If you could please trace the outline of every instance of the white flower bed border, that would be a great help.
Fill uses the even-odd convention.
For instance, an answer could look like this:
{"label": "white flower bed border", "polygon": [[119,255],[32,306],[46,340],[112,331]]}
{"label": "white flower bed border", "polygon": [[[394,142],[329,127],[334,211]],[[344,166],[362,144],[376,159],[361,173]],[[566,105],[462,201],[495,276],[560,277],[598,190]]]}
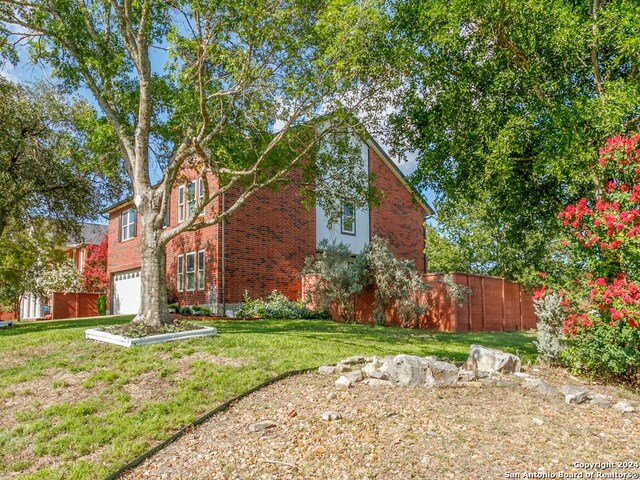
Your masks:
{"label": "white flower bed border", "polygon": [[205,327],[195,330],[155,335],[144,337],[134,338],[118,335],[95,329],[89,329],[85,330],[85,335],[86,339],[94,340],[126,347],[147,345],[185,339],[217,335],[217,329],[214,327]]}

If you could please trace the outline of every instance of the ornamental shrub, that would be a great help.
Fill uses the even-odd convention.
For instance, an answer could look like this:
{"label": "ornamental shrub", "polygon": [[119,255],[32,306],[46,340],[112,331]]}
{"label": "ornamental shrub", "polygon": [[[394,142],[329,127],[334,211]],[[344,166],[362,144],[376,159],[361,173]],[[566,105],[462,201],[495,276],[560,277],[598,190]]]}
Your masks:
{"label": "ornamental shrub", "polygon": [[106,296],[104,295],[99,295],[96,301],[97,311],[100,316],[106,315]]}
{"label": "ornamental shrub", "polygon": [[427,289],[428,285],[424,282],[411,261],[397,259],[389,249],[387,240],[375,236],[359,256],[363,258],[359,261],[365,268],[363,277],[376,286],[375,295],[374,317],[378,324],[382,323],[380,319],[385,318],[391,308],[395,305],[396,313],[402,322],[403,326],[407,326],[426,310],[419,301],[418,297],[421,292]]}
{"label": "ornamental shrub", "polygon": [[534,309],[538,320],[537,327],[537,341],[534,342],[540,357],[547,363],[559,363],[561,360],[561,354],[566,349],[563,339],[563,330],[565,319],[567,314],[564,304],[564,299],[559,293],[553,293],[545,295],[543,290],[540,294],[533,297]]}
{"label": "ornamental shrub", "polygon": [[306,308],[300,300],[293,301],[289,299],[283,294],[274,289],[265,299],[258,299],[252,300],[246,292],[243,297],[243,301],[239,309],[236,313],[236,317],[247,318],[283,318],[300,319],[327,318],[326,312],[315,312]]}
{"label": "ornamental shrub", "polygon": [[422,279],[411,261],[397,259],[390,250],[387,241],[375,236],[359,255],[352,255],[348,246],[342,243],[322,241],[319,246],[321,253],[315,258],[307,258],[304,273],[318,275],[318,281],[313,292],[314,299],[325,309],[330,305],[336,306],[339,313],[344,321],[351,321],[355,319],[354,299],[366,286],[375,285],[374,322],[379,325],[384,325],[393,308],[405,327],[412,323],[426,310],[419,300],[420,294],[430,287]]}
{"label": "ornamental shrub", "polygon": [[305,260],[304,275],[317,275],[318,281],[314,288],[313,295],[322,310],[326,310],[330,305],[334,305],[344,321],[353,321],[355,316],[354,305],[354,296],[361,292],[364,287],[368,282],[365,266],[361,255],[353,257],[348,246],[343,243],[330,242],[324,238],[318,245],[320,252],[315,258],[309,257]]}

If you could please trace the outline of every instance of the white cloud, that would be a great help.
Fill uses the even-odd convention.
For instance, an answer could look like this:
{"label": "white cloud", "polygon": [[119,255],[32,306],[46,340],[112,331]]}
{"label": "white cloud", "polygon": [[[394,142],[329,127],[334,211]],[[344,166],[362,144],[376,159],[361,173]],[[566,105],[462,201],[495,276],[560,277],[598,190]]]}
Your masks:
{"label": "white cloud", "polygon": [[0,76],[1,76],[10,81],[15,82],[17,81],[17,78],[14,73],[14,68],[10,63],[6,62],[2,63],[0,63]]}

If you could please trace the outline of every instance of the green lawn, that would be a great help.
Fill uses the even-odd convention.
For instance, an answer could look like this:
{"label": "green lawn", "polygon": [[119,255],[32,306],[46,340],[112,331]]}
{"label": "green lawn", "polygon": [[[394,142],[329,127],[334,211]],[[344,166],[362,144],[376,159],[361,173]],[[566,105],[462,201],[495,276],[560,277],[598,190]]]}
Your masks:
{"label": "green lawn", "polygon": [[468,334],[448,334],[402,329],[343,324],[320,320],[217,321],[206,323],[218,327],[219,336],[128,349],[84,340],[84,329],[100,325],[110,325],[127,321],[130,317],[17,325],[0,331],[0,396],[3,406],[0,422],[0,478],[15,476],[32,479],[77,479],[102,478],[220,403],[275,375],[286,371],[332,363],[351,355],[384,355],[400,353],[443,356],[458,361],[465,360],[469,344],[478,343],[519,354],[524,362],[535,360],[534,334],[525,332]]}

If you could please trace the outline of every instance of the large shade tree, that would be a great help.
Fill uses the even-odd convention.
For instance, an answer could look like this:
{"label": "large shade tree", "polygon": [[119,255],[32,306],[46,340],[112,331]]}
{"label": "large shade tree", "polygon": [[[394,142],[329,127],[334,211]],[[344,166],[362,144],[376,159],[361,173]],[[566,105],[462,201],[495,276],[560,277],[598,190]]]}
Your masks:
{"label": "large shade tree", "polygon": [[[16,0],[0,2],[0,21],[9,44],[28,44],[33,60],[47,62],[67,90],[88,89],[106,119],[115,140],[131,182],[132,198],[140,218],[142,305],[136,320],[151,324],[169,322],[166,296],[165,245],[183,231],[198,229],[224,220],[239,209],[256,190],[284,182],[298,166],[304,170],[301,183],[308,186],[314,200],[333,213],[346,195],[362,204],[371,192],[343,134],[356,118],[365,119],[376,105],[382,105],[380,80],[385,80],[384,47],[387,23],[379,0],[328,0],[187,1],[121,0]],[[162,230],[170,193],[187,167],[196,171],[204,181],[205,195],[182,224]],[[232,188],[240,192],[235,201],[208,221],[199,220],[200,213]],[[206,181],[212,173],[217,181]],[[160,171],[157,182],[153,170]]]}
{"label": "large shade tree", "polygon": [[119,171],[113,149],[103,148],[98,151],[87,144],[86,130],[100,130],[100,121],[85,100],[61,95],[52,87],[43,83],[28,86],[18,85],[0,76],[0,200],[0,308],[13,309],[19,297],[26,291],[40,295],[42,282],[34,282],[55,271],[64,257],[58,247],[67,243],[70,237],[79,233],[79,221],[96,217],[105,200],[119,191]]}
{"label": "large shade tree", "polygon": [[406,96],[400,96],[399,112],[395,119],[396,142],[420,150],[416,183],[436,191],[441,234],[466,251],[458,257],[486,260],[482,266],[470,262],[470,267],[523,280],[555,260],[553,238],[559,234],[555,213],[565,204],[589,192],[602,191],[602,181],[592,167],[598,156],[598,147],[612,134],[637,129],[640,116],[640,39],[638,2],[634,0],[401,0],[395,2],[398,37],[402,45],[395,55],[404,65]]}
{"label": "large shade tree", "polygon": [[84,129],[96,127],[96,119],[91,106],[78,98],[65,98],[52,87],[42,83],[27,87],[16,84],[0,76],[0,183],[0,237],[10,230],[22,230],[30,226],[34,219],[47,217],[48,228],[59,233],[74,233],[79,220],[96,217],[103,201],[118,188],[118,183],[111,181],[118,177],[116,165],[104,151],[99,156],[93,156],[85,141]]}

